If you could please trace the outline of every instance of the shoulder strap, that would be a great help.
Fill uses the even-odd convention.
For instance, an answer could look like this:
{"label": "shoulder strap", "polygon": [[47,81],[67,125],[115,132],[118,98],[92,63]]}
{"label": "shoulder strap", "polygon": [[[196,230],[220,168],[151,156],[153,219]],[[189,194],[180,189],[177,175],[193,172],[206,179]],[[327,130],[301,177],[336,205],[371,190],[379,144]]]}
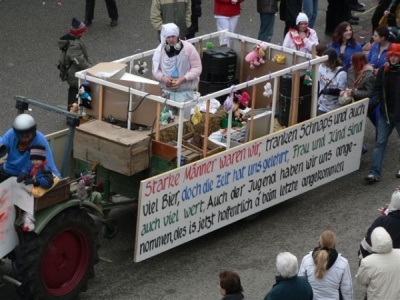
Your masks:
{"label": "shoulder strap", "polygon": [[[328,83],[325,87],[324,89],[325,89],[330,85],[333,80],[340,72],[345,71],[345,67],[344,69],[343,67],[339,69]],[[318,95],[318,99],[321,95],[322,93],[322,90],[321,90]]]}

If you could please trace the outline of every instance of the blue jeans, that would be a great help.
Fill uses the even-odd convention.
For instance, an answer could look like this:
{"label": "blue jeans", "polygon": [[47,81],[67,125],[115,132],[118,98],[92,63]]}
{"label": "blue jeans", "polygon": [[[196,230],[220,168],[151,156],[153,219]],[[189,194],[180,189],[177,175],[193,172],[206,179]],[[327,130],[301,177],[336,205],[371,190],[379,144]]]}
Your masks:
{"label": "blue jeans", "polygon": [[259,40],[267,42],[271,42],[271,41],[273,34],[275,17],[275,13],[260,13],[260,28],[258,38]]}
{"label": "blue jeans", "polygon": [[309,19],[309,23],[308,27],[313,28],[314,28],[315,23],[316,21],[318,10],[318,0],[303,0],[303,11],[307,16]]}
{"label": "blue jeans", "polygon": [[389,124],[387,123],[386,118],[379,114],[378,122],[377,127],[377,138],[375,146],[373,150],[372,157],[372,163],[370,171],[370,174],[379,177],[381,176],[381,168],[383,161],[386,149],[387,144],[389,137],[395,127],[400,137],[400,121],[395,121],[391,120]]}

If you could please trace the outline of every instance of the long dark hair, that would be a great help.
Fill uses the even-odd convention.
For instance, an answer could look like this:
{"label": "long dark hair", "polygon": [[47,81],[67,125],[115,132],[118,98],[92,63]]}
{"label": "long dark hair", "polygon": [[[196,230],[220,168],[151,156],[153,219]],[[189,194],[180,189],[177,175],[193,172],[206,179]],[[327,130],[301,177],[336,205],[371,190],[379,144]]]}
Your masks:
{"label": "long dark hair", "polygon": [[341,22],[336,28],[332,36],[332,40],[334,44],[336,44],[341,45],[343,41],[343,34],[347,29],[347,27],[350,27],[352,30],[352,35],[348,42],[349,44],[350,42],[351,47],[355,47],[356,43],[356,41],[354,37],[354,33],[353,28],[350,23],[346,22]]}
{"label": "long dark hair", "polygon": [[336,50],[333,48],[327,48],[323,53],[323,55],[328,55],[328,58],[329,68],[334,71],[339,66],[343,66],[343,64],[339,57],[338,56]]}

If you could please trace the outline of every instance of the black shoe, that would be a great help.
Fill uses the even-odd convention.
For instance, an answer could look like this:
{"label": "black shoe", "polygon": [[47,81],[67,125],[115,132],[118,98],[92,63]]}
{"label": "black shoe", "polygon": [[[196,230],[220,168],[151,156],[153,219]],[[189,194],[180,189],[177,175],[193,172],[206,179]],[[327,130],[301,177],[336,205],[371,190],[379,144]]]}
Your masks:
{"label": "black shoe", "polygon": [[118,25],[118,20],[116,19],[112,20],[111,19],[110,26],[110,27],[114,27]]}
{"label": "black shoe", "polygon": [[352,25],[356,25],[360,24],[356,21],[352,19],[347,20],[348,23]]}
{"label": "black shoe", "polygon": [[87,27],[90,27],[92,23],[92,21],[90,20],[85,20],[84,23]]}
{"label": "black shoe", "polygon": [[351,14],[350,19],[351,19],[355,21],[359,21],[359,17],[352,15]]}
{"label": "black shoe", "polygon": [[363,5],[359,3],[355,5],[351,5],[349,6],[352,11],[364,12],[365,10],[365,9],[364,5]]}

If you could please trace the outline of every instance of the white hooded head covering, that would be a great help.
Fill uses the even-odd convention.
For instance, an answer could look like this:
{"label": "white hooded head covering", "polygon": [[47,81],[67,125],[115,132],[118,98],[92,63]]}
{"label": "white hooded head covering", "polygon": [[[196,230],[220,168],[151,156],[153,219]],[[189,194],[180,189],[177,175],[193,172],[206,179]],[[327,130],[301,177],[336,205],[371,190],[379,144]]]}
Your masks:
{"label": "white hooded head covering", "polygon": [[155,51],[154,55],[153,56],[153,70],[157,70],[159,66],[160,63],[161,53],[162,48],[164,47],[166,42],[166,38],[170,36],[175,36],[179,37],[179,28],[176,24],[172,23],[166,23],[168,24],[163,24],[162,27],[161,31],[160,38],[161,43],[160,44]]}
{"label": "white hooded head covering", "polygon": [[396,190],[392,195],[391,201],[388,208],[391,211],[400,210],[400,191],[398,190]]}
{"label": "white hooded head covering", "polygon": [[179,37],[179,28],[176,24],[172,23],[166,23],[168,24],[163,24],[162,27],[160,36],[161,44],[164,45],[167,37],[171,36],[175,36]]}
{"label": "white hooded head covering", "polygon": [[387,253],[391,252],[393,248],[391,236],[389,234],[383,227],[377,227],[371,232],[371,237],[372,251],[376,253]]}

